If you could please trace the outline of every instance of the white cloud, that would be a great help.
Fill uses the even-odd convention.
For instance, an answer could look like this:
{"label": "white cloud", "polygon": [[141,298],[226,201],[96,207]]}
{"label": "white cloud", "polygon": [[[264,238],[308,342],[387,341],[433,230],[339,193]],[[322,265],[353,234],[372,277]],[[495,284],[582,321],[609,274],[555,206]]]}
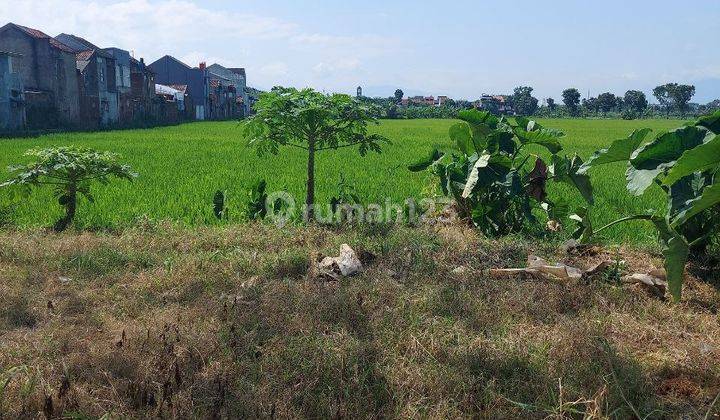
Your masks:
{"label": "white cloud", "polygon": [[204,8],[186,0],[116,0],[106,5],[93,1],[87,2],[75,0],[0,0],[0,21],[10,21],[38,28],[53,36],[63,32],[76,34],[102,46],[116,46],[153,57],[158,57],[167,53],[190,54],[182,49],[182,45],[198,45],[222,42],[226,47],[250,39],[271,39],[286,38],[297,32],[296,25],[275,18]]}
{"label": "white cloud", "polygon": [[317,73],[325,74],[339,72],[344,72],[357,70],[361,66],[361,61],[356,58],[345,58],[329,62],[321,62],[314,66],[313,70]]}
{"label": "white cloud", "polygon": [[39,29],[53,36],[63,32],[78,35],[102,47],[114,46],[128,50],[137,58],[144,57],[149,63],[166,54],[174,56],[192,66],[204,61],[210,64],[217,62],[227,66],[247,67],[250,85],[268,87],[279,84],[305,86],[341,90],[359,83],[375,83],[387,76],[369,69],[383,61],[392,59],[402,46],[398,39],[371,34],[329,34],[303,27],[293,22],[270,16],[236,12],[223,7],[211,7],[197,0],[0,0],[0,22],[9,21]]}
{"label": "white cloud", "polygon": [[260,67],[259,72],[265,77],[286,77],[289,73],[287,64],[283,62],[271,62]]}
{"label": "white cloud", "polygon": [[326,53],[344,54],[345,55],[352,54],[356,56],[375,57],[389,55],[395,52],[399,49],[400,43],[397,39],[369,34],[353,36],[341,36],[313,33],[312,34],[304,33],[291,36],[291,42],[294,47],[299,50],[322,51]]}
{"label": "white cloud", "polygon": [[621,78],[627,80],[637,80],[641,77],[635,72],[631,72],[633,71],[625,73],[624,73],[620,75]]}

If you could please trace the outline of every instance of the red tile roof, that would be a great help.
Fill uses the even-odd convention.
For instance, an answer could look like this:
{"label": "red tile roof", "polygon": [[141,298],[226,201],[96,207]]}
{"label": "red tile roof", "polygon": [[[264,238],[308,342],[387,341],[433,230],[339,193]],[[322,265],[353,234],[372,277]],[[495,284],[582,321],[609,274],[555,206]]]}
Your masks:
{"label": "red tile roof", "polygon": [[70,53],[75,53],[72,49],[66,45],[58,41],[39,30],[15,24],[16,27],[24,32],[28,35],[34,38],[39,39],[48,39],[50,45],[62,51]]}
{"label": "red tile roof", "polygon": [[76,57],[78,61],[89,61],[95,51],[93,50],[89,50],[87,51],[83,51],[76,54]]}

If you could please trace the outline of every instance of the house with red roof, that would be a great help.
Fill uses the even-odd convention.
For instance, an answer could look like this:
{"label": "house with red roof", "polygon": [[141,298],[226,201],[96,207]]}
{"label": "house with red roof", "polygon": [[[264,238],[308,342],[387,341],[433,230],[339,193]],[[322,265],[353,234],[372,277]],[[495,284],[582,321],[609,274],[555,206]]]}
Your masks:
{"label": "house with red roof", "polygon": [[13,61],[23,58],[19,54],[2,51],[0,51],[0,131],[19,131],[25,128],[25,107],[22,80],[17,72],[13,68]]}
{"label": "house with red roof", "polygon": [[166,55],[147,66],[155,73],[155,83],[165,85],[183,85],[187,86],[192,105],[195,108],[191,112],[192,119],[199,120],[214,119],[210,101],[211,88],[208,73],[205,63],[201,63],[198,67],[191,67],[172,56]]}
{"label": "house with red roof", "polygon": [[244,68],[227,68],[217,63],[207,67],[210,80],[219,80],[225,85],[232,88],[228,93],[229,97],[227,101],[227,114],[224,118],[240,118],[249,114],[249,103],[247,91],[246,76],[246,72]]}
{"label": "house with red roof", "polygon": [[119,124],[120,105],[116,74],[117,70],[116,61],[113,55],[84,39],[73,35],[61,34],[54,39],[75,52],[77,70],[80,75],[79,79],[81,116],[82,125],[86,128],[108,127]]}
{"label": "house with red roof", "polygon": [[27,124],[28,128],[35,129],[70,127],[77,125],[80,112],[80,98],[75,51],[61,42],[36,29],[30,28],[12,23],[0,27],[0,50],[17,54],[18,58],[13,61],[13,68],[22,80]]}

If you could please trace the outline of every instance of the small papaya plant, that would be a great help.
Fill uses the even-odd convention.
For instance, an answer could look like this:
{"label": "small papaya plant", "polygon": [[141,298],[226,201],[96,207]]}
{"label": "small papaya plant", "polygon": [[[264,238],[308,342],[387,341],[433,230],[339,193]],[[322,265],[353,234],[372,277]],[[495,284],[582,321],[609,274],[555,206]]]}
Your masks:
{"label": "small papaya plant", "polygon": [[[460,121],[449,128],[449,135],[459,151],[448,156],[435,149],[425,158],[409,166],[409,170],[417,172],[429,169],[439,180],[442,193],[454,199],[461,217],[468,219],[487,235],[496,236],[520,231],[527,223],[537,223],[533,210],[542,208],[552,217],[568,213],[566,204],[552,201],[547,196],[547,182],[564,182],[575,186],[588,203],[593,203],[592,187],[588,176],[577,172],[583,163],[579,156],[561,156],[562,147],[559,140],[564,135],[561,131],[543,127],[536,122],[520,117],[516,118],[514,123],[485,111],[465,110],[458,114]],[[539,156],[527,153],[525,148],[529,145],[538,145],[548,150],[552,156],[547,161]]]}
{"label": "small papaya plant", "polygon": [[300,90],[293,88],[274,87],[270,92],[261,94],[254,106],[255,114],[243,123],[245,135],[250,145],[256,148],[259,155],[278,154],[282,145],[302,150],[307,154],[307,171],[305,209],[307,221],[315,221],[315,195],[316,153],[343,148],[355,148],[363,158],[369,152],[381,153],[381,145],[391,143],[388,139],[379,134],[370,132],[369,125],[377,123],[374,107],[370,106],[347,95],[339,94],[327,95],[309,88]]}
{"label": "small papaya plant", "polygon": [[627,189],[635,195],[641,195],[653,184],[657,185],[665,192],[668,202],[667,211],[663,214],[649,213],[633,215],[620,219],[594,231],[586,213],[575,217],[581,225],[576,232],[578,238],[585,242],[589,241],[593,235],[617,224],[633,220],[644,220],[652,223],[657,229],[662,246],[669,287],[675,300],[680,300],[685,267],[689,258],[705,253],[712,235],[717,234],[720,227],[720,219],[717,215],[720,202],[720,110],[682,127],[666,132],[660,133],[648,142],[644,141],[650,133],[649,129],[636,130],[627,138],[614,141],[609,148],[599,150],[579,169],[579,173],[586,174],[590,168],[614,162],[627,162],[626,178],[628,182]]}
{"label": "small papaya plant", "polygon": [[90,190],[91,184],[95,181],[106,186],[112,178],[131,180],[138,176],[128,165],[118,163],[119,155],[109,152],[102,152],[86,148],[69,146],[67,147],[54,147],[42,149],[32,149],[26,152],[25,156],[31,157],[32,161],[25,165],[10,166],[9,170],[15,176],[0,185],[4,187],[15,185],[25,187],[29,190],[33,187],[50,186],[54,188],[54,192],[59,204],[65,209],[65,215],[55,223],[54,229],[59,232],[65,230],[74,220],[78,202],[78,198],[81,194],[92,203],[94,198]]}
{"label": "small papaya plant", "polygon": [[331,210],[336,219],[336,223],[342,223],[348,221],[354,220],[356,216],[354,206],[362,204],[362,201],[354,186],[347,181],[341,172],[337,188],[337,194],[331,198],[330,203]]}

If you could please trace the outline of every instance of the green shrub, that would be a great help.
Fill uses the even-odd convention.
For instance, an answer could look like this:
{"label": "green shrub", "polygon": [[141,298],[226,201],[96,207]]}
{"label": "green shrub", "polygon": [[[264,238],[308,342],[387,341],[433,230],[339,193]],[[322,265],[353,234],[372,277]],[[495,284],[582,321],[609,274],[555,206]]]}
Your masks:
{"label": "green shrub", "polygon": [[138,176],[126,165],[122,165],[117,162],[118,155],[108,152],[99,152],[91,149],[74,147],[55,147],[43,149],[31,149],[24,154],[34,159],[31,163],[9,168],[15,174],[13,178],[0,185],[4,187],[17,185],[29,188],[45,185],[53,187],[59,204],[65,209],[65,215],[54,224],[55,231],[63,231],[71,224],[75,216],[77,205],[78,195],[83,195],[91,202],[95,201],[90,190],[91,182],[96,181],[102,184],[107,184],[111,177],[130,180]]}
{"label": "green shrub", "polygon": [[[520,231],[527,223],[537,223],[533,209],[544,209],[553,217],[562,217],[567,214],[565,203],[551,201],[547,196],[546,186],[548,181],[563,182],[575,186],[589,203],[593,203],[592,188],[588,176],[576,173],[583,162],[578,155],[570,157],[558,155],[563,149],[558,139],[564,135],[561,131],[542,127],[536,122],[518,116],[514,125],[502,118],[498,119],[487,111],[466,110],[459,113],[460,122],[450,127],[449,134],[460,152],[448,158],[435,149],[424,159],[410,166],[410,170],[415,172],[429,169],[439,178],[441,191],[455,200],[461,217],[469,219],[487,235],[498,236]],[[521,153],[526,146],[532,144],[542,146],[552,154],[548,163],[539,156]]]}

